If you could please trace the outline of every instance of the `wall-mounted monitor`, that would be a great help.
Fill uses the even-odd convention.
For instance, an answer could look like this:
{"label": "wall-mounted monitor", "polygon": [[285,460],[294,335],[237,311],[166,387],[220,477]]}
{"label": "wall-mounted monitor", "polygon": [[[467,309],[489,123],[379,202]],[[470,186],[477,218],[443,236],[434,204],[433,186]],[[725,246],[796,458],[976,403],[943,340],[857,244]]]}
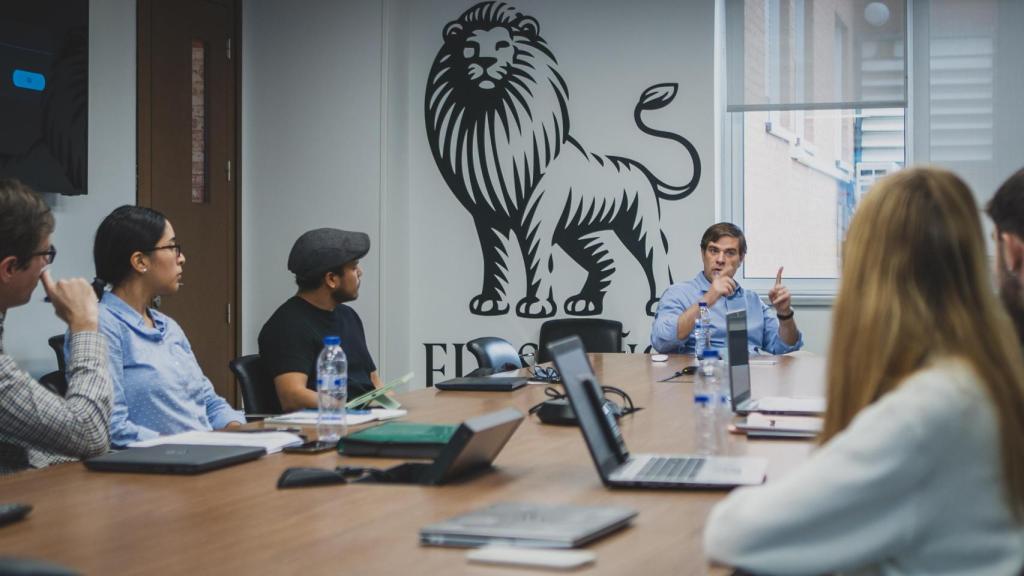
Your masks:
{"label": "wall-mounted monitor", "polygon": [[88,72],[88,30],[89,0],[33,0],[28,2],[8,2],[0,13],[0,177],[15,177],[40,192],[78,195],[87,194]]}

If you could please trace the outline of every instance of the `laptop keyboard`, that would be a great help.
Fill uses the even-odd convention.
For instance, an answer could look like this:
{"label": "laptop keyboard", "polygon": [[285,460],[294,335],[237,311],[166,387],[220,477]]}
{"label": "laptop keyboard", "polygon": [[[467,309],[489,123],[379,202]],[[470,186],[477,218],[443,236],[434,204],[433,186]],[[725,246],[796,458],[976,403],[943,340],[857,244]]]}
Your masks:
{"label": "laptop keyboard", "polygon": [[656,481],[673,480],[686,481],[694,478],[705,463],[705,458],[688,458],[652,457],[644,466],[637,475],[637,480],[652,480]]}

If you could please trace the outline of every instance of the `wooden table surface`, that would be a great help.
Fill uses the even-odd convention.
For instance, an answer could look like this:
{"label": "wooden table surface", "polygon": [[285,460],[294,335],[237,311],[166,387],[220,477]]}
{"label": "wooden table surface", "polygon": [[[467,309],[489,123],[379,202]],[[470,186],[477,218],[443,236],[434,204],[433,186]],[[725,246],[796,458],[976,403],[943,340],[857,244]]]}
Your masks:
{"label": "wooden table surface", "polygon": [[[605,488],[601,483],[578,428],[543,425],[528,416],[496,459],[494,470],[465,482],[438,487],[354,484],[302,489],[277,490],[276,481],[282,470],[294,466],[332,467],[343,464],[386,467],[399,461],[343,457],[331,452],[317,455],[274,454],[252,462],[196,476],[97,473],[75,462],[0,479],[0,502],[28,502],[36,508],[26,520],[0,529],[0,554],[45,559],[92,574],[284,573],[289,574],[514,574],[520,569],[468,564],[463,549],[418,546],[419,527],[500,501],[623,505],[640,511],[631,526],[586,547],[598,554],[597,562],[581,572],[600,574],[696,574],[725,572],[708,566],[702,550],[702,530],[710,509],[726,492]],[[643,410],[620,421],[625,440],[632,452],[690,452],[696,447],[690,418],[692,377],[656,383],[692,361],[688,356],[671,356],[667,363],[652,363],[649,356],[637,354],[595,354],[591,358],[601,383],[625,389]],[[415,391],[398,396],[413,422],[454,422],[510,406],[523,412],[544,398],[543,386],[531,385],[512,393]],[[825,363],[818,357],[780,358],[775,365],[751,365],[754,394],[821,393]],[[730,436],[722,453],[763,456],[769,460],[768,478],[779,477],[805,458],[814,447],[809,441],[748,441],[742,436]]]}

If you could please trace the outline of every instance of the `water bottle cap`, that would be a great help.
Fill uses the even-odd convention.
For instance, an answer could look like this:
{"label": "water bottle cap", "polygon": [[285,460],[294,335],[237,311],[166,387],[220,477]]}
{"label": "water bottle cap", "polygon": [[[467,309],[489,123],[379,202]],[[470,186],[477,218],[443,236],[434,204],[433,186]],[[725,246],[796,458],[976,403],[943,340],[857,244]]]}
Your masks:
{"label": "water bottle cap", "polygon": [[719,354],[717,350],[710,349],[703,350],[702,358],[719,358]]}
{"label": "water bottle cap", "polygon": [[339,336],[328,335],[323,338],[323,344],[326,346],[339,346],[341,341]]}
{"label": "water bottle cap", "polygon": [[699,307],[708,307],[708,306],[707,302],[701,301],[699,303]]}

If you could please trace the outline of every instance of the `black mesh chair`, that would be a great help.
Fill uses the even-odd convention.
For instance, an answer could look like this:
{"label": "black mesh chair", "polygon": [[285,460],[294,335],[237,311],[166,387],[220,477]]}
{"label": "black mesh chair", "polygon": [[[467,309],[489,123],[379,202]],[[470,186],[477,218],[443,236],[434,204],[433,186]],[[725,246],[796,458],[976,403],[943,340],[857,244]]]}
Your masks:
{"label": "black mesh chair", "polygon": [[68,385],[64,371],[54,371],[44,375],[38,379],[38,382],[55,394],[62,397],[66,396]]}
{"label": "black mesh chair", "polygon": [[586,352],[622,352],[622,323],[614,320],[587,318],[567,318],[561,319],[549,320],[543,323],[540,330],[539,345],[536,362],[541,363],[550,361],[551,357],[547,349],[548,344],[554,341],[574,335],[578,336],[582,341]]}
{"label": "black mesh chair", "polygon": [[65,334],[59,334],[48,338],[48,344],[53,350],[57,359],[58,369],[62,374],[66,374],[66,360],[64,354]]}
{"label": "black mesh chair", "polygon": [[480,368],[490,369],[496,372],[500,372],[522,368],[522,362],[518,353],[512,344],[502,338],[494,337],[481,337],[468,342],[466,346],[469,351],[476,359]]}
{"label": "black mesh chair", "polygon": [[265,370],[258,354],[253,354],[240,357],[229,362],[229,367],[236,377],[240,388],[247,417],[257,418],[263,415],[272,415],[281,414],[282,410],[273,380]]}

